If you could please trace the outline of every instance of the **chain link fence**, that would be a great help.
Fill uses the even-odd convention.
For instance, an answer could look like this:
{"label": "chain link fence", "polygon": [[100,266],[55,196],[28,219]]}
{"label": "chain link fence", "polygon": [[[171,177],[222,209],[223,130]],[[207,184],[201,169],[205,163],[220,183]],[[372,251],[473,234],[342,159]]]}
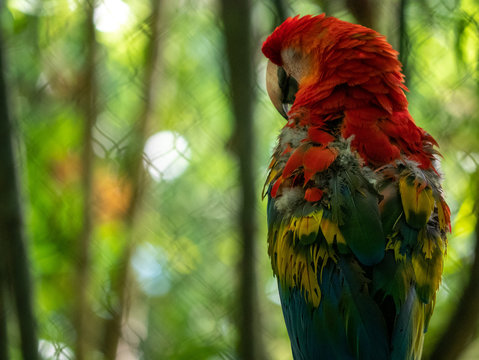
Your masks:
{"label": "chain link fence", "polygon": [[[218,2],[211,0],[160,1],[159,26],[155,31],[151,4],[137,0],[106,0],[93,2],[76,0],[10,0],[1,13],[6,48],[11,101],[21,136],[19,165],[23,175],[31,265],[34,281],[40,352],[44,359],[69,359],[78,358],[78,324],[75,320],[79,292],[85,291],[85,359],[104,359],[112,342],[117,341],[116,359],[235,359],[238,335],[238,282],[242,270],[238,265],[241,249],[237,227],[240,187],[238,164],[231,149],[235,141],[229,91],[229,74]],[[445,273],[425,349],[429,354],[445,327],[465,285],[464,272],[469,270],[474,242],[475,176],[478,158],[478,115],[479,3],[473,0],[391,1],[382,3],[369,2],[375,13],[379,29],[389,35],[398,50],[401,46],[408,79],[410,110],[417,123],[433,135],[441,145],[445,185],[454,220]],[[257,270],[261,323],[265,351],[273,360],[292,358],[266,250],[265,204],[259,197],[276,134],[284,123],[267,99],[264,82],[265,62],[260,52],[262,41],[282,16],[324,12],[356,23],[358,14],[349,1],[251,1],[256,90],[254,117],[255,148],[253,169],[258,198],[252,211],[257,219]],[[91,135],[91,197],[85,195],[85,94],[88,90],[89,71],[96,73],[96,107]],[[88,270],[83,283],[78,281],[79,256],[85,211],[91,211],[92,224],[88,249]],[[88,43],[86,9],[95,5],[93,21],[96,37],[93,69],[85,66]],[[158,41],[158,56],[153,66],[157,78],[154,82],[145,75],[152,41]],[[19,358],[19,333],[11,326],[9,335],[11,358]],[[474,339],[462,359],[474,359],[479,351],[479,342]],[[143,132],[137,130],[147,103],[149,119]],[[133,160],[140,143],[141,166],[136,168]],[[147,101],[145,89],[154,84],[152,99]],[[7,319],[15,319],[11,309]],[[118,318],[117,326],[108,326]],[[137,209],[131,222],[132,208]]]}

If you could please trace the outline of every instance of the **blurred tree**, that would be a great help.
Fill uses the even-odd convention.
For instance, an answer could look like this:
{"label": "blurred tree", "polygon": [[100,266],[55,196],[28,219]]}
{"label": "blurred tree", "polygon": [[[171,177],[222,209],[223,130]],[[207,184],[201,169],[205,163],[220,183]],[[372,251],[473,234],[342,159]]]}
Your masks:
{"label": "blurred tree", "polygon": [[18,145],[15,136],[15,127],[10,114],[7,85],[5,79],[4,51],[3,34],[0,34],[0,172],[3,176],[0,176],[0,264],[0,359],[9,359],[7,344],[6,310],[5,305],[7,298],[7,294],[11,292],[12,299],[16,310],[16,316],[20,332],[21,342],[21,351],[25,360],[36,360],[38,356],[38,344],[35,319],[33,310],[31,282],[27,249],[27,239],[25,234],[20,181],[19,179],[18,158],[15,149]]}
{"label": "blurred tree", "polygon": [[238,176],[241,188],[238,210],[238,229],[240,237],[241,251],[238,270],[240,279],[237,316],[238,320],[239,339],[238,352],[240,359],[249,359],[253,360],[266,358],[262,336],[257,283],[257,270],[255,265],[257,250],[257,239],[256,234],[257,224],[254,209],[256,201],[256,195],[253,169],[255,156],[255,139],[253,127],[254,81],[253,64],[251,46],[251,7],[248,0],[223,0],[221,4],[222,16],[224,27],[225,47],[229,68],[232,110],[234,119],[234,125],[231,143],[232,150],[238,160],[239,165]]}
{"label": "blurred tree", "polygon": [[78,293],[74,316],[75,320],[76,339],[75,354],[77,360],[90,359],[93,337],[91,325],[91,307],[89,299],[91,270],[91,248],[93,225],[93,166],[94,161],[93,150],[93,131],[98,115],[97,103],[98,99],[97,69],[97,45],[94,19],[96,0],[85,0],[83,5],[85,10],[85,55],[83,73],[80,78],[84,81],[83,86],[79,89],[82,97],[79,103],[80,110],[83,114],[84,124],[82,164],[82,172],[83,222],[78,242],[78,255],[76,275],[76,281]]}
{"label": "blurred tree", "polygon": [[409,75],[408,63],[409,47],[409,39],[407,29],[407,22],[406,11],[408,0],[400,0],[398,8],[398,20],[399,26],[398,30],[399,34],[399,47],[395,46],[399,52],[399,59],[403,65],[403,73],[405,76],[405,81],[407,86]]}
{"label": "blurred tree", "polygon": [[280,25],[289,15],[290,10],[289,8],[283,0],[271,0],[272,5],[275,13],[274,26],[271,30],[274,30],[275,27]]}
{"label": "blurred tree", "polygon": [[111,310],[110,318],[106,320],[105,333],[105,340],[103,346],[103,350],[106,359],[117,359],[118,346],[122,336],[122,327],[128,320],[134,281],[131,272],[131,258],[138,244],[135,234],[136,226],[143,195],[145,190],[146,176],[144,165],[144,148],[146,139],[150,132],[155,102],[160,85],[158,68],[161,54],[161,40],[160,36],[163,29],[162,16],[162,0],[151,0],[151,14],[149,18],[148,41],[145,53],[142,102],[139,117],[133,121],[134,125],[133,131],[130,133],[129,146],[126,150],[124,163],[126,178],[132,189],[132,193],[123,220],[127,232],[126,241],[117,270],[114,275],[112,292],[114,293],[114,298],[118,299]]}
{"label": "blurred tree", "polygon": [[9,359],[8,352],[8,345],[7,324],[7,314],[5,300],[4,298],[6,293],[5,288],[6,290],[6,268],[5,263],[0,270],[0,288],[1,292],[0,297],[0,358],[8,360]]}
{"label": "blurred tree", "polygon": [[379,6],[379,1],[375,0],[346,0],[346,5],[351,12],[360,24],[369,28],[378,29],[378,14],[380,9]]}

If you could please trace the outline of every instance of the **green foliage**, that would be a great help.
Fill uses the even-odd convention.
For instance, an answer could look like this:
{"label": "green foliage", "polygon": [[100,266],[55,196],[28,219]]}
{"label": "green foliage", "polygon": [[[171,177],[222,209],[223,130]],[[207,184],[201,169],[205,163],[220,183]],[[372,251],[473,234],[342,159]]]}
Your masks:
{"label": "green foliage", "polygon": [[[160,48],[159,85],[154,103],[154,121],[149,133],[171,131],[187,140],[188,151],[179,154],[188,160],[186,170],[173,178],[167,180],[168,169],[160,169],[165,177],[159,182],[149,175],[138,221],[134,229],[127,228],[127,205],[132,196],[128,178],[123,155],[141,110],[145,48],[150,40],[145,25],[151,19],[147,2],[130,0],[128,21],[112,33],[98,31],[99,51],[97,70],[100,90],[98,119],[94,129],[95,166],[93,204],[95,218],[92,248],[92,277],[89,289],[94,332],[101,340],[104,322],[118,302],[111,290],[120,271],[128,233],[133,232],[136,243],[132,260],[135,285],[132,289],[129,319],[124,328],[125,341],[122,345],[146,359],[230,359],[235,357],[237,268],[240,246],[237,240],[235,216],[239,204],[237,167],[228,149],[232,131],[221,23],[217,22],[216,3],[212,1],[165,1]],[[73,309],[76,287],[74,270],[78,259],[78,241],[82,226],[81,159],[84,120],[79,102],[84,91],[83,74],[85,39],[83,2],[73,0],[27,1],[11,0],[1,16],[8,55],[8,74],[11,87],[10,97],[23,139],[21,164],[25,180],[28,231],[33,262],[39,335],[43,341],[56,346],[56,355],[43,351],[45,357],[64,359],[60,354],[71,354],[75,339]],[[451,206],[453,222],[444,277],[426,339],[426,352],[433,346],[457,301],[465,280],[463,274],[468,269],[473,238],[474,175],[479,160],[478,81],[479,39],[478,35],[479,9],[475,0],[449,1],[423,0],[409,3],[407,10],[409,44],[408,65],[410,110],[417,123],[429,131],[441,144],[447,201]],[[257,81],[257,100],[255,111],[257,141],[255,171],[259,195],[275,138],[284,120],[275,112],[266,95],[264,81],[265,63],[260,53],[261,42],[270,31],[275,15],[268,0],[253,3]],[[254,210],[259,220],[259,251],[258,266],[266,346],[273,359],[290,359],[289,341],[285,330],[266,251],[266,204],[259,199]],[[313,2],[290,2],[288,8],[294,13],[322,12]],[[343,9],[332,14],[351,21],[352,15]],[[479,353],[477,341],[465,358],[475,358]],[[12,342],[12,354],[16,354],[18,343]]]}

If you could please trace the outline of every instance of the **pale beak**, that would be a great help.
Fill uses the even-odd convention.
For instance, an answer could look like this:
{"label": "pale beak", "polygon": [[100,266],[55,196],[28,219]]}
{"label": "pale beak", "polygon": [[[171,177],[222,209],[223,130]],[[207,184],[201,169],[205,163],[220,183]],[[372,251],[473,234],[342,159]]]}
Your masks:
{"label": "pale beak", "polygon": [[273,63],[269,60],[268,61],[266,76],[266,85],[268,94],[273,104],[278,111],[283,117],[287,119],[287,112],[285,112],[283,105],[281,101],[282,95],[281,90],[278,84],[278,66]]}

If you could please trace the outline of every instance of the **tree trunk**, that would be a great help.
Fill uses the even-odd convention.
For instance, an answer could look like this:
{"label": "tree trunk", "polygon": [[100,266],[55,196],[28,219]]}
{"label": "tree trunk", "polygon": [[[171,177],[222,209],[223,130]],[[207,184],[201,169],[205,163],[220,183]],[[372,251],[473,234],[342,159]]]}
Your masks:
{"label": "tree trunk", "polygon": [[274,8],[275,12],[275,17],[273,30],[275,26],[279,26],[288,16],[289,11],[283,0],[272,0],[272,4]]}
{"label": "tree trunk", "polygon": [[96,73],[96,67],[97,47],[94,20],[95,0],[85,0],[86,28],[86,55],[84,69],[84,80],[83,97],[80,103],[84,116],[84,125],[82,167],[83,222],[82,232],[79,238],[78,249],[77,277],[75,287],[78,291],[76,299],[75,320],[76,339],[75,354],[77,360],[84,360],[89,358],[89,349],[91,342],[91,334],[88,328],[91,320],[90,307],[88,298],[91,270],[90,260],[92,228],[93,228],[92,213],[93,152],[92,143],[92,133],[98,113],[97,104],[98,91]]}
{"label": "tree trunk", "polygon": [[[6,312],[5,301],[5,296],[7,288],[7,285],[5,281],[6,267],[4,263],[0,269],[0,359],[9,360],[8,349],[8,342],[6,320],[7,322],[6,316],[7,316]],[[0,250],[1,248],[3,251],[3,246],[0,246]],[[2,241],[0,238],[0,242]]]}
{"label": "tree trunk", "polygon": [[0,314],[0,347],[2,359],[8,357],[5,316],[5,295],[9,289],[13,291],[13,301],[15,305],[20,332],[22,354],[24,359],[33,360],[38,359],[38,344],[36,332],[36,326],[32,304],[31,282],[24,229],[22,203],[20,192],[19,177],[15,156],[13,127],[8,106],[7,91],[4,75],[5,71],[4,66],[3,42],[0,38],[0,175],[0,222],[0,232],[1,282],[0,297],[1,295]]}
{"label": "tree trunk", "polygon": [[379,9],[378,4],[375,0],[346,0],[346,4],[348,8],[360,24],[373,29],[378,30],[378,13]]}
{"label": "tree trunk", "polygon": [[231,97],[234,119],[234,129],[232,146],[239,162],[239,180],[241,188],[238,221],[242,253],[239,265],[239,277],[238,320],[239,334],[238,353],[240,359],[248,360],[265,359],[260,323],[259,301],[257,291],[257,283],[255,267],[256,255],[256,231],[255,206],[257,195],[255,190],[253,169],[254,159],[253,105],[254,93],[254,85],[251,43],[251,17],[249,0],[221,0],[221,8],[224,30],[227,60],[229,64]]}
{"label": "tree trunk", "polygon": [[408,2],[407,0],[400,0],[398,9],[399,29],[399,59],[402,63],[403,67],[402,71],[405,76],[405,80],[406,84],[408,83],[409,73],[408,60],[410,48],[407,24],[406,9]]}
{"label": "tree trunk", "polygon": [[145,171],[143,165],[143,149],[149,130],[152,117],[153,105],[157,97],[156,93],[159,86],[158,73],[160,54],[161,19],[163,4],[162,0],[151,0],[152,10],[150,28],[150,40],[146,50],[143,97],[144,101],[135,129],[131,134],[130,145],[126,157],[126,169],[132,189],[132,195],[124,221],[128,233],[117,276],[114,280],[113,289],[117,296],[118,302],[112,312],[112,318],[107,321],[105,328],[105,337],[103,349],[106,359],[116,359],[118,347],[122,334],[122,325],[127,321],[133,282],[131,275],[130,261],[137,244],[134,235],[135,225],[143,195],[145,183]]}

